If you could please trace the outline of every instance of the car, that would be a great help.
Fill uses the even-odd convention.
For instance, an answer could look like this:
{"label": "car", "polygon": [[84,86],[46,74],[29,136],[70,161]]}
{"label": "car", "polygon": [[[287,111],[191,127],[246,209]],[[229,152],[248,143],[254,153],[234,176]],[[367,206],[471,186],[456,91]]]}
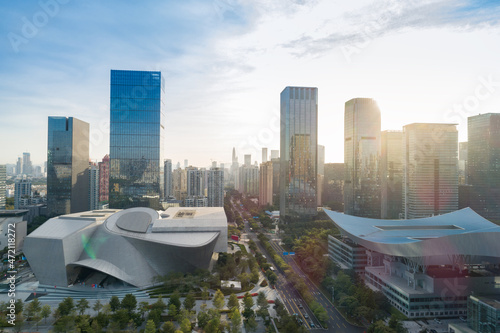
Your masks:
{"label": "car", "polygon": [[440,324],[441,324],[441,320],[437,319],[439,318],[434,318],[435,323]]}
{"label": "car", "polygon": [[304,314],[304,318],[306,319],[310,319],[309,318],[308,314]]}
{"label": "car", "polygon": [[303,309],[303,305],[299,303],[298,307],[300,308],[298,309]]}
{"label": "car", "polygon": [[309,322],[309,324],[311,328],[315,328],[315,326],[313,322],[311,322],[313,321]]}
{"label": "car", "polygon": [[468,321],[467,320],[464,316],[460,316],[459,319],[464,322]]}

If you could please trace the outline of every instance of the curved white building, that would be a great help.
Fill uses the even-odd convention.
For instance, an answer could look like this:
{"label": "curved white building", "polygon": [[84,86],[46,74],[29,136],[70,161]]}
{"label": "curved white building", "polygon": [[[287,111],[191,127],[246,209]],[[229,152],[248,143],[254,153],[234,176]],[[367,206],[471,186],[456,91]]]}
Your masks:
{"label": "curved white building", "polygon": [[329,237],[329,253],[331,258],[346,268],[351,268],[364,275],[367,283],[383,292],[395,307],[410,318],[423,317],[453,317],[466,314],[467,296],[473,292],[477,294],[500,294],[500,227],[483,218],[470,209],[466,208],[455,212],[428,218],[405,220],[383,220],[362,218],[325,210],[327,214],[338,227],[343,237],[337,238]]}
{"label": "curved white building", "polygon": [[77,283],[103,285],[118,280],[137,287],[143,287],[151,284],[156,276],[166,275],[170,272],[190,272],[199,268],[208,269],[214,252],[225,252],[227,248],[227,220],[223,208],[187,208],[173,207],[161,213],[149,208],[133,208],[125,210],[100,210],[62,216],[50,219],[26,238],[24,248],[24,253],[38,280],[44,285],[66,286]]}

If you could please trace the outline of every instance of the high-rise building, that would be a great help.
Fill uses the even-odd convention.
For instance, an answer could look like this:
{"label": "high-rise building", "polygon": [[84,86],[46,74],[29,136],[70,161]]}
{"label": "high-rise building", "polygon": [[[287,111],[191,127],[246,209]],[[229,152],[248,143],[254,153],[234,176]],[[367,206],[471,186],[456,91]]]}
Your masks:
{"label": "high-rise building", "polygon": [[259,206],[273,205],[273,162],[269,161],[261,164],[260,167],[260,172],[259,179],[260,177],[259,186]]}
{"label": "high-rise building", "polygon": [[286,87],[281,93],[280,116],[281,120],[280,143],[281,164],[280,169],[280,218],[285,221],[295,218],[302,217],[308,218],[314,216],[317,212],[317,148],[318,108],[318,89],[309,87]]}
{"label": "high-rise building", "polygon": [[55,216],[79,212],[88,210],[89,204],[89,124],[73,117],[48,117],[47,182],[47,208],[49,216]]}
{"label": "high-rise building", "polygon": [[166,199],[173,196],[172,175],[172,160],[167,158],[164,162],[164,189],[165,193],[164,196]]}
{"label": "high-rise building", "polygon": [[247,165],[247,167],[251,165],[251,154],[248,154],[244,155],[244,163],[246,167]]}
{"label": "high-rise building", "polygon": [[[24,206],[24,202],[23,199],[28,199],[31,197],[32,193],[32,184],[30,180],[25,178],[19,180],[15,182],[14,204],[14,209],[18,210],[22,206]],[[30,200],[25,200],[28,201]]]}
{"label": "high-rise building", "polygon": [[[272,178],[273,179],[272,188],[273,193],[272,194],[273,198],[272,200],[272,204],[277,207],[279,206],[280,196],[280,190],[279,186],[280,178],[280,163],[281,165],[279,154],[271,158],[273,175]],[[271,152],[271,156],[273,156],[272,151]],[[278,150],[274,151],[280,153],[279,152]]]}
{"label": "high-rise building", "polygon": [[110,163],[110,159],[108,154],[106,154],[103,158],[101,162],[98,163],[99,169],[99,201],[105,203],[109,202],[109,181]]}
{"label": "high-rise building", "polygon": [[16,168],[15,171],[16,175],[21,175],[22,173],[22,158],[20,157],[19,156],[16,164]]}
{"label": "high-rise building", "polygon": [[268,149],[266,148],[262,148],[262,163],[266,163],[268,160]]}
{"label": "high-rise building", "polygon": [[187,169],[189,164],[188,163],[188,159],[185,159],[184,162],[184,169]]}
{"label": "high-rise building", "polygon": [[379,170],[381,119],[380,110],[375,100],[368,98],[357,98],[349,100],[345,104],[344,133],[344,167],[345,173],[344,196],[344,212],[350,215],[373,218],[380,218],[380,201]]}
{"label": "high-rise building", "polygon": [[240,167],[239,172],[239,186],[238,191],[246,195],[253,196],[259,196],[259,167],[254,165],[250,165],[248,166],[245,164]]}
{"label": "high-rise building", "polygon": [[280,158],[279,151],[280,150],[271,150],[271,159],[278,159]]}
{"label": "high-rise building", "polygon": [[187,195],[187,170],[179,168],[174,169],[172,178],[173,182],[173,190],[174,196],[177,200],[184,201]]}
{"label": "high-rise building", "polygon": [[403,127],[403,204],[405,219],[422,218],[451,212],[457,210],[458,206],[458,133],[455,124],[414,123]]}
{"label": "high-rise building", "polygon": [[220,168],[214,167],[216,168],[211,168],[208,172],[207,199],[208,201],[208,207],[224,207],[224,170]]}
{"label": "high-rise building", "polygon": [[322,205],[329,207],[333,210],[343,212],[344,208],[344,193],[343,195],[345,179],[344,163],[326,163],[324,168],[325,172],[323,183],[323,188]]}
{"label": "high-rise building", "polygon": [[323,185],[324,181],[324,175],[325,153],[325,146],[321,145],[318,145],[317,163],[318,167],[317,182],[317,205],[320,206],[322,205]]}
{"label": "high-rise building", "polygon": [[468,120],[468,140],[467,179],[468,183],[471,187],[470,200],[469,204],[472,209],[485,218],[496,222],[500,222],[500,114],[496,113],[490,113],[469,117]]}
{"label": "high-rise building", "polygon": [[163,196],[163,155],[165,124],[164,104],[165,83],[160,71],[151,71],[111,70],[110,132],[110,163],[109,208],[125,208],[142,206],[160,209],[159,201]]}
{"label": "high-rise building", "polygon": [[381,174],[380,178],[381,196],[381,219],[397,219],[402,218],[402,190],[403,168],[403,131],[383,131],[381,134],[381,147],[380,170]]}
{"label": "high-rise building", "polygon": [[190,197],[197,197],[204,196],[203,189],[203,174],[202,170],[198,170],[200,169],[191,166],[186,169],[187,173],[187,196]]}
{"label": "high-rise building", "polygon": [[6,165],[0,165],[0,210],[5,210],[6,200],[6,173],[7,175],[6,169]]}
{"label": "high-rise building", "polygon": [[23,155],[22,174],[26,174],[25,175],[31,176],[33,172],[33,166],[30,157],[30,153],[26,152],[24,152]]}
{"label": "high-rise building", "polygon": [[239,185],[239,168],[238,159],[236,155],[235,149],[233,146],[232,155],[231,174],[231,182],[234,188],[237,189],[238,189]]}
{"label": "high-rise building", "polygon": [[467,170],[468,148],[468,142],[459,142],[459,156],[458,169],[459,181],[459,185],[464,185],[468,184],[467,175]]}
{"label": "high-rise building", "polygon": [[100,183],[99,172],[99,168],[97,164],[92,162],[91,162],[89,166],[89,210],[96,210],[100,209],[99,202],[99,187]]}

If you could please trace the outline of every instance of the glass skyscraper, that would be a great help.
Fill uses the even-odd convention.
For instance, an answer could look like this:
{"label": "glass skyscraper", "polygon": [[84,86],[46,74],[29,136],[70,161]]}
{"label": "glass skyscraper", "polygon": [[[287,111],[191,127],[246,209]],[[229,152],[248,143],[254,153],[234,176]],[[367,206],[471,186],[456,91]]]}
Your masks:
{"label": "glass skyscraper", "polygon": [[125,208],[142,206],[160,209],[159,199],[164,195],[163,164],[163,158],[165,123],[164,105],[165,99],[165,84],[161,72],[147,71],[111,70],[110,110],[110,159],[109,208]]}
{"label": "glass skyscraper", "polygon": [[344,134],[344,169],[345,173],[344,194],[344,213],[351,215],[372,218],[380,218],[380,208],[379,163],[381,144],[380,138],[381,132],[381,117],[379,108],[375,100],[368,98],[356,98],[345,102]]}
{"label": "glass skyscraper", "polygon": [[48,117],[48,140],[47,163],[47,208],[50,216],[55,216],[79,212],[88,210],[89,206],[89,124],[72,117]]}
{"label": "glass skyscraper", "polygon": [[309,87],[286,87],[281,93],[280,116],[281,120],[280,141],[280,217],[285,221],[298,218],[308,218],[314,216],[317,212],[317,155],[318,89]]}

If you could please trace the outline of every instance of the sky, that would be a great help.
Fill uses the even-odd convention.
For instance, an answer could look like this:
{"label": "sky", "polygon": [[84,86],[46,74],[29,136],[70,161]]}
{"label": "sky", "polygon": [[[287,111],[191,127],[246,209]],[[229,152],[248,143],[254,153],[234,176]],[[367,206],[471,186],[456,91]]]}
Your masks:
{"label": "sky", "polygon": [[125,2],[116,0],[106,1],[42,0],[25,2],[0,1],[0,163],[13,163],[25,152],[30,152],[34,164],[43,164],[47,155],[47,116],[76,117],[90,124],[90,158],[99,162],[109,151],[109,93],[110,69],[159,70],[166,79],[166,127],[165,158],[201,167],[210,165],[212,161],[230,163],[233,146],[241,162],[244,154],[252,154],[252,161],[261,161],[261,148],[279,149],[279,95],[286,86],[309,86],[318,88],[318,143],[325,146],[326,162],[343,162],[343,127],[344,103],[352,98],[367,97],[375,99],[381,110],[382,130],[401,130],[404,125],[416,122],[457,123],[460,141],[467,141],[467,116],[500,111],[500,2],[482,0],[359,0],[349,1],[327,0],[202,0]]}

